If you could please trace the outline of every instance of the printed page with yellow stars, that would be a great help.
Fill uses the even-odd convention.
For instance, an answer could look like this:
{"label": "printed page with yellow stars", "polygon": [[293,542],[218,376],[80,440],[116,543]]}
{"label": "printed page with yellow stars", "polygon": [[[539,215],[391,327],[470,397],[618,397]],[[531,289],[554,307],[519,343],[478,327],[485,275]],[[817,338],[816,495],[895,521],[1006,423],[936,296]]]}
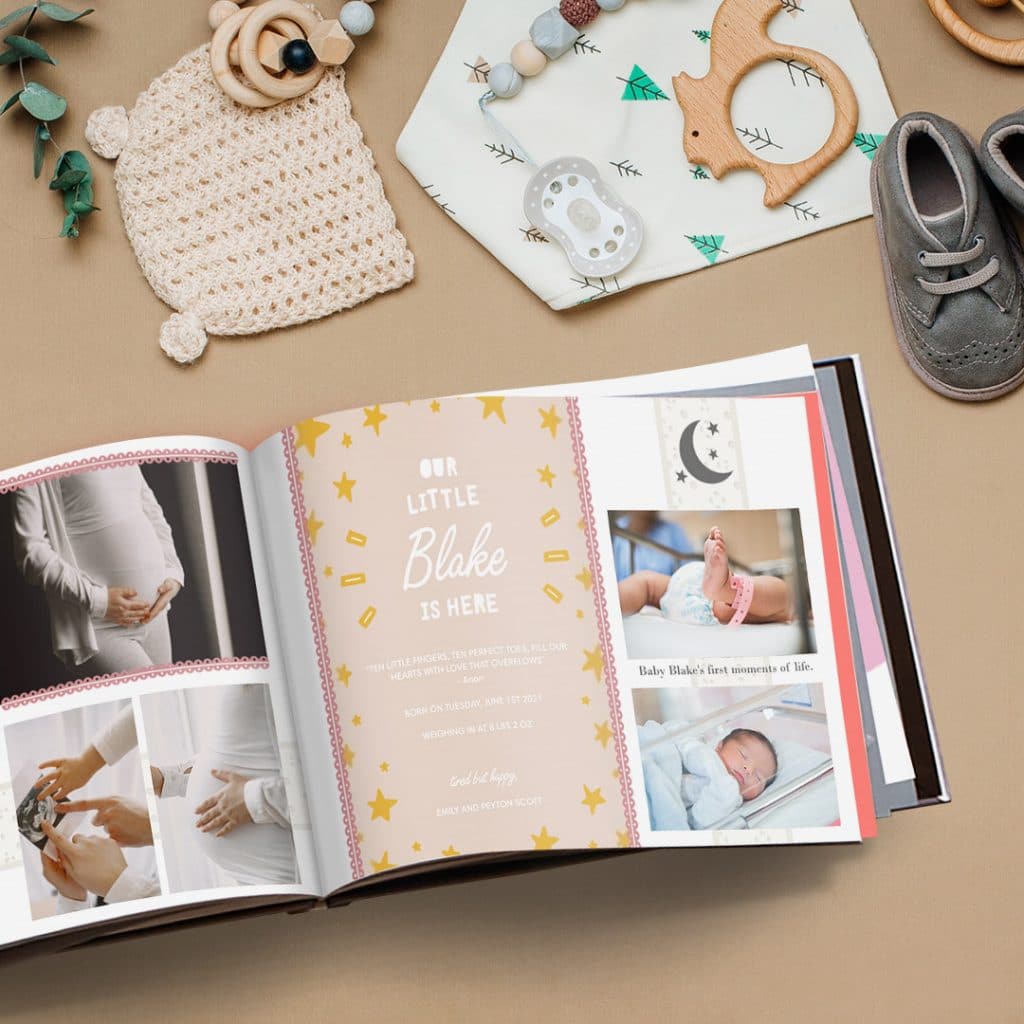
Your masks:
{"label": "printed page with yellow stars", "polygon": [[[265,443],[255,454],[296,707],[309,761],[321,767],[311,787],[325,877],[332,887],[391,869],[465,854],[745,842],[847,841],[861,836],[843,697],[833,632],[836,593],[825,576],[835,539],[817,518],[823,496],[804,398],[750,401],[705,399],[699,408],[664,399],[534,399],[493,395],[381,405],[311,418]],[[634,580],[611,527],[636,508],[677,525],[674,570]],[[704,524],[678,520],[720,510],[748,580],[755,572],[769,582],[733,592],[722,567],[737,555],[716,555],[713,597],[705,597]],[[763,798],[774,784],[789,797],[813,790],[796,817]],[[768,813],[767,825],[746,820],[747,805]],[[744,601],[748,625],[727,625]],[[769,444],[773,466],[754,469]],[[672,547],[654,539],[645,552]]]}

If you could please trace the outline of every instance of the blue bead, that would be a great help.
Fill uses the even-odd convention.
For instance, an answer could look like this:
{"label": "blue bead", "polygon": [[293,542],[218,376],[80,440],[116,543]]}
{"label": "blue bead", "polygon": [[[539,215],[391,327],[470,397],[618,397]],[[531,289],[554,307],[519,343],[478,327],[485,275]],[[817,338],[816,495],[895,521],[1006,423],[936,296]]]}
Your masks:
{"label": "blue bead", "polygon": [[317,58],[309,42],[304,39],[290,40],[281,48],[281,58],[285,68],[295,73],[300,74],[310,71],[317,63]]}

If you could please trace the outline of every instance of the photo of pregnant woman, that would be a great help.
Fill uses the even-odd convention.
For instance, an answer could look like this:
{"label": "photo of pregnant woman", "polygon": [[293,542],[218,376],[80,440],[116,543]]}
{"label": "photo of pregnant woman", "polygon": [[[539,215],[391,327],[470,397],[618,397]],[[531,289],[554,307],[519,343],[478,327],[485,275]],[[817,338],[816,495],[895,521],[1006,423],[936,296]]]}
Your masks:
{"label": "photo of pregnant woman", "polygon": [[10,696],[78,679],[134,672],[181,662],[266,656],[237,468],[229,464],[189,461],[172,463],[134,463],[54,476],[0,496],[0,609],[13,642],[8,651],[0,696]]}
{"label": "photo of pregnant woman", "polygon": [[300,882],[292,831],[293,805],[284,776],[269,687],[261,683],[162,692],[140,698],[157,803],[161,839],[170,891],[179,892],[244,885],[292,884]]}
{"label": "photo of pregnant woman", "polygon": [[628,656],[632,659],[787,655],[815,653],[814,626],[798,510],[723,510],[712,512],[634,510],[610,512],[609,517],[620,608]]}

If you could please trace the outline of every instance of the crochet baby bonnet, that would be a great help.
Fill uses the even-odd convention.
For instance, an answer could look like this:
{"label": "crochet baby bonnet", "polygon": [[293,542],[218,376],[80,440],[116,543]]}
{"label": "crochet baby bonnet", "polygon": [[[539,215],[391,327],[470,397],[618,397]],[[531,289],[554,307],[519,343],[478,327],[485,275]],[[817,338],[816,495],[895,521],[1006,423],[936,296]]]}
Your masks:
{"label": "crochet baby bonnet", "polygon": [[162,350],[180,363],[193,363],[206,348],[208,334],[226,336],[252,334],[316,319],[352,306],[411,281],[414,263],[350,107],[341,68],[328,69],[316,86],[301,97],[264,110],[245,107],[225,96],[212,75],[208,44],[187,55],[143,92],[129,114],[123,107],[104,107],[89,116],[85,137],[98,155],[117,160],[114,177],[125,228],[143,273],[158,296],[177,311],[160,328]]}

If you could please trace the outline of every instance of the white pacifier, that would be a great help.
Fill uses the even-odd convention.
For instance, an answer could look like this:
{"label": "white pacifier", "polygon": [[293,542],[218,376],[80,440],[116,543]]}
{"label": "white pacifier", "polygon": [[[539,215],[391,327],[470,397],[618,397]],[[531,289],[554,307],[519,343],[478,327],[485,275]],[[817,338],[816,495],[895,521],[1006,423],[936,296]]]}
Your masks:
{"label": "white pacifier", "polygon": [[528,183],[524,198],[524,212],[530,223],[545,235],[561,245],[573,269],[587,277],[607,277],[621,272],[636,258],[643,240],[643,222],[636,211],[622,202],[600,176],[595,165],[580,157],[563,157],[546,163]]}

